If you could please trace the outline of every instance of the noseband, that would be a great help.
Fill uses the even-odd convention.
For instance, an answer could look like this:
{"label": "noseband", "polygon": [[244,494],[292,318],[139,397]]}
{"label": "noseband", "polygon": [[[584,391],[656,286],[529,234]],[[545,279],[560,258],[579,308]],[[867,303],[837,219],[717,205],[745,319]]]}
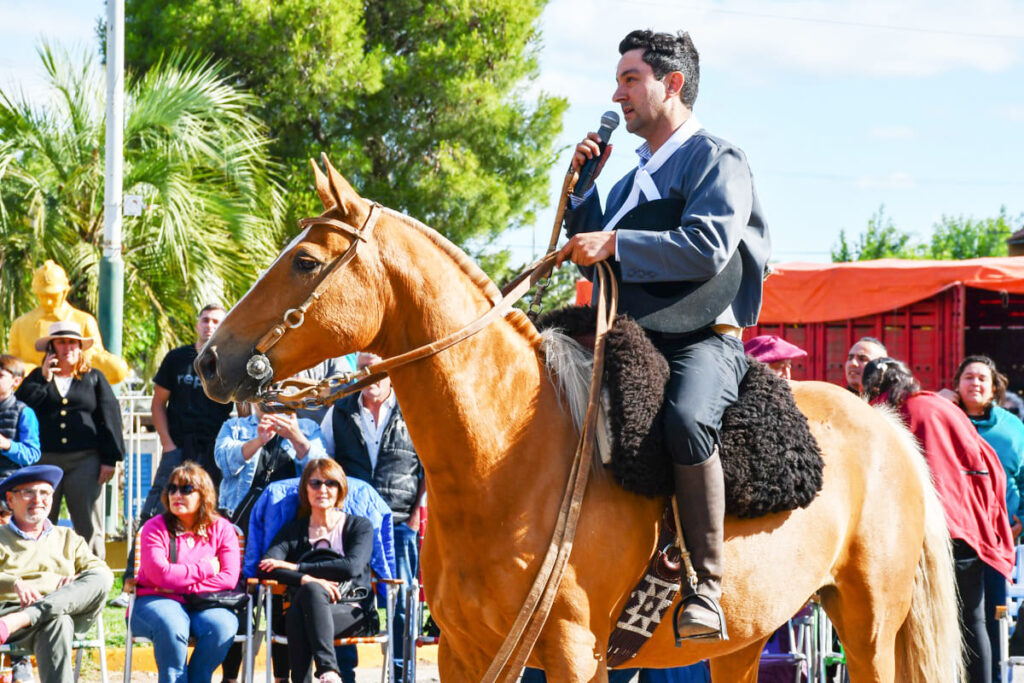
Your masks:
{"label": "noseband", "polygon": [[372,231],[379,218],[382,205],[376,202],[371,202],[369,210],[369,214],[361,227],[357,229],[339,220],[321,215],[299,220],[299,227],[306,228],[316,225],[327,225],[351,237],[352,241],[344,252],[327,266],[313,290],[303,303],[297,307],[288,309],[283,315],[281,320],[260,338],[246,364],[246,373],[259,384],[257,393],[261,394],[274,375],[273,365],[265,353],[279,341],[289,329],[295,329],[303,325],[305,312],[322,295],[328,284],[331,275],[354,258],[360,242],[366,242],[366,238]]}

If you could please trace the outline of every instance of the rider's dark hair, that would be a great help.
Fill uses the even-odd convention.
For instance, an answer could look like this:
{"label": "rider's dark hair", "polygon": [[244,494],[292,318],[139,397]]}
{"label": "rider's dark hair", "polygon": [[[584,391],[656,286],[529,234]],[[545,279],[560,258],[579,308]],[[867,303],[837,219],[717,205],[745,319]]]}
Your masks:
{"label": "rider's dark hair", "polygon": [[636,30],[629,33],[619,44],[620,55],[632,50],[640,49],[644,50],[642,60],[651,67],[654,75],[659,80],[671,72],[680,71],[684,77],[684,84],[680,94],[683,104],[692,108],[698,94],[699,78],[699,55],[688,33],[680,30],[677,35],[662,32],[658,33],[649,30]]}
{"label": "rider's dark hair", "polygon": [[862,380],[862,396],[870,402],[880,398],[894,408],[900,407],[905,401],[909,397],[921,391],[920,383],[914,377],[905,363],[888,357],[883,357],[870,361],[865,367]]}

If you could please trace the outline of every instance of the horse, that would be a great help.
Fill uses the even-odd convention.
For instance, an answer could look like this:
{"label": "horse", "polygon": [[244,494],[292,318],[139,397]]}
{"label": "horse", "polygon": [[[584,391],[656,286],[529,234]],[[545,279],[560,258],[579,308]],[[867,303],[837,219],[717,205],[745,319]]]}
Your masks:
{"label": "horse", "polygon": [[[817,593],[844,646],[851,682],[935,683],[955,680],[962,665],[952,554],[943,513],[916,443],[896,422],[841,388],[819,382],[793,382],[791,390],[823,453],[824,487],[808,507],[752,519],[726,518],[722,606],[729,626],[729,640],[673,642],[670,624],[661,624],[628,666],[667,668],[709,659],[714,682],[756,682],[759,655],[768,637]],[[579,434],[548,363],[557,336],[541,335],[522,311],[511,309],[473,337],[433,355],[391,370],[391,379],[424,470],[431,520],[421,553],[422,579],[432,614],[441,629],[439,668],[444,681],[480,681],[512,626],[549,545]],[[386,358],[443,338],[491,308],[499,298],[498,289],[475,263],[443,236],[414,219],[363,199],[324,156],[326,173],[312,162],[324,214],[310,220],[226,317],[195,362],[208,396],[221,402],[254,400],[263,385],[245,371],[267,330],[286,320],[266,356],[278,381],[326,358],[364,349]],[[606,646],[618,616],[653,552],[665,500],[641,497],[621,489],[595,460],[583,502],[574,546],[549,615],[528,660],[557,681],[607,681]]]}

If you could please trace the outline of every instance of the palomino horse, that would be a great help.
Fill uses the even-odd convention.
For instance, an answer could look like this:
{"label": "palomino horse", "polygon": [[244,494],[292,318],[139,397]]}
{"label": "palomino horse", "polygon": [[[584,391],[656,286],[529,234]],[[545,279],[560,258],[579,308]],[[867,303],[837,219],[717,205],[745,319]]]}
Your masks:
{"label": "palomino horse", "polygon": [[[824,488],[808,508],[754,519],[727,519],[723,604],[731,638],[724,642],[690,641],[676,648],[669,624],[662,624],[629,666],[670,667],[710,658],[713,679],[720,683],[756,681],[758,656],[767,638],[817,591],[844,644],[851,681],[942,683],[955,681],[961,651],[951,553],[944,518],[923,461],[906,431],[847,392],[829,384],[808,382],[791,385],[825,457]],[[391,372],[412,439],[425,467],[431,524],[422,552],[422,577],[432,612],[441,628],[440,672],[444,681],[479,681],[517,616],[551,538],[579,434],[546,367],[546,342],[524,315],[514,309],[475,336],[447,350]],[[326,176],[316,168],[318,193],[327,211],[307,226],[229,314],[196,361],[208,394],[218,401],[251,400],[259,387],[245,372],[256,343],[291,309],[309,303],[303,319],[292,311],[288,330],[267,353],[279,380],[328,357],[365,349],[387,358],[442,338],[488,310],[499,294],[481,270],[438,232],[387,208],[360,239],[354,256],[332,269],[370,215],[370,206],[328,162]],[[651,555],[664,500],[647,499],[622,491],[597,465],[587,490],[573,550],[551,613],[529,660],[556,681],[606,681],[605,650],[615,621]],[[321,296],[309,295],[323,280]]]}

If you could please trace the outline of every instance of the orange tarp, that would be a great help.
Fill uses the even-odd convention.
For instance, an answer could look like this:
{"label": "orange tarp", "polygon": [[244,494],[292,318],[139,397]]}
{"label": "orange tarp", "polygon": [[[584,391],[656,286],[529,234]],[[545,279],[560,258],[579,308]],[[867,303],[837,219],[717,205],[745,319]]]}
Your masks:
{"label": "orange tarp", "polygon": [[820,322],[860,317],[901,307],[926,298],[959,283],[969,287],[1024,295],[1024,257],[1002,257],[951,261],[906,260],[893,259],[833,264],[791,263],[773,265],[774,273],[765,281],[763,306],[759,323],[795,323]]}
{"label": "orange tarp", "polygon": [[[765,282],[763,306],[759,323],[796,323],[819,322],[854,318],[895,309],[929,297],[953,285],[961,283],[969,287],[1024,295],[1024,256],[947,261],[909,260],[892,259],[830,264],[797,263],[773,264],[773,273]],[[577,303],[589,302],[591,283],[581,279],[577,284]]]}

